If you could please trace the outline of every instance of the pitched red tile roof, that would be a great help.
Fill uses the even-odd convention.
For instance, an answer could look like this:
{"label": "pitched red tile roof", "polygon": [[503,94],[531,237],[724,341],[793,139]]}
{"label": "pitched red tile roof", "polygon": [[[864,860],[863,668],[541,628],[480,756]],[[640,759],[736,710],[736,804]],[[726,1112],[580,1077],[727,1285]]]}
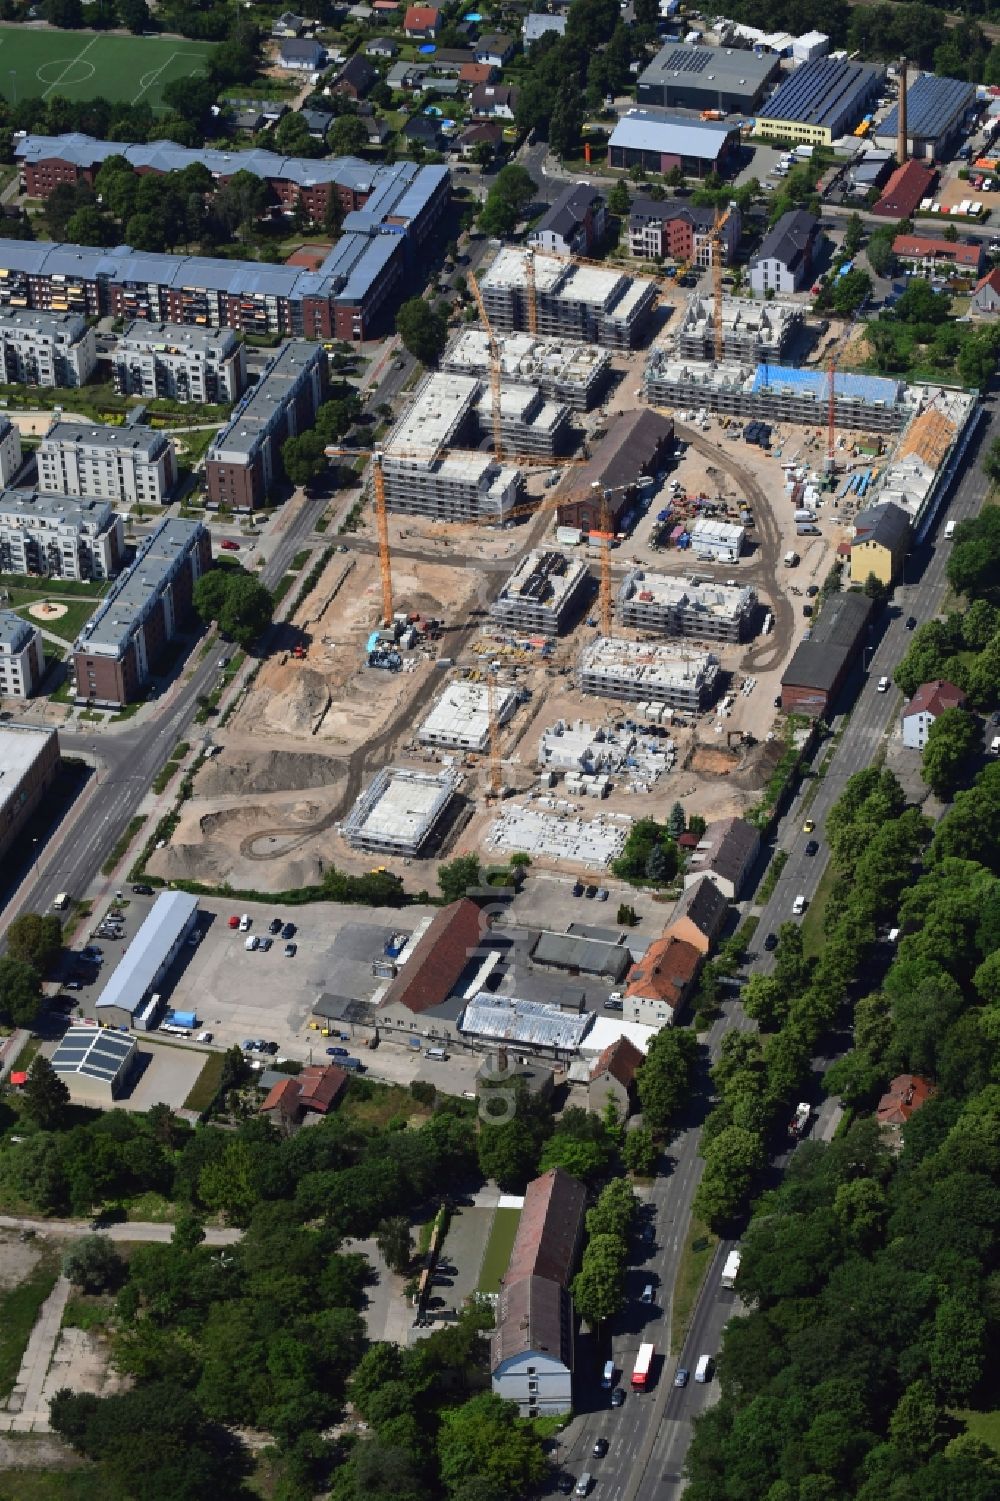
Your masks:
{"label": "pitched red tile roof", "polygon": [[887,182],[883,192],[871,211],[875,214],[897,219],[910,217],[923,198],[929,196],[937,174],[919,161],[911,159],[896,168]]}
{"label": "pitched red tile roof", "polygon": [[298,1111],[300,1089],[298,1078],[290,1075],[288,1078],[274,1085],[271,1089],[260,1107],[261,1111],[279,1110],[292,1116]]}
{"label": "pitched red tile roof", "polygon": [[406,10],[404,21],[404,31],[428,29],[438,25],[440,21],[440,12],[436,7],[412,6]]}
{"label": "pitched red tile roof", "polygon": [[493,65],[470,62],[462,65],[459,71],[459,81],[476,85],[488,83],[495,77],[496,70]]}
{"label": "pitched red tile roof", "polygon": [[276,1110],[292,1119],[307,1110],[324,1115],[328,1113],[346,1086],[349,1076],[347,1071],[336,1065],[313,1064],[304,1068],[300,1074],[289,1077],[273,1086],[260,1107],[262,1112]]}
{"label": "pitched red tile roof", "polygon": [[585,1189],[579,1181],[559,1168],[554,1168],[531,1182],[527,1188],[508,1267],[503,1279],[504,1286],[509,1287],[523,1278],[540,1277],[567,1287],[572,1273],[586,1199]]}
{"label": "pitched red tile roof", "polygon": [[675,1010],[682,1004],[688,986],[698,972],[703,956],[695,946],[672,936],[666,936],[650,944],[644,956],[634,965],[630,973],[625,993],[627,998],[647,998],[663,1000]]}
{"label": "pitched red tile roof", "polygon": [[598,1058],[591,1073],[591,1080],[595,1080],[608,1073],[627,1089],[631,1088],[637,1068],[645,1061],[642,1053],[627,1037],[620,1037],[603,1051]]}
{"label": "pitched red tile roof", "polygon": [[976,286],[975,291],[978,292],[987,284],[1000,296],[1000,267],[994,267],[981,278]]}
{"label": "pitched red tile roof", "polygon": [[903,711],[903,718],[908,718],[919,713],[929,713],[935,718],[946,709],[963,706],[966,701],[965,693],[947,680],[933,680],[920,685]]}
{"label": "pitched red tile roof", "polygon": [[887,1091],[880,1100],[876,1112],[876,1117],[880,1125],[902,1125],[936,1093],[934,1086],[927,1080],[919,1076],[904,1074],[892,1080]]}
{"label": "pitched red tile roof", "polygon": [[895,254],[904,258],[915,258],[928,256],[949,260],[958,265],[978,270],[983,254],[981,244],[968,244],[950,241],[937,237],[913,235],[899,235],[893,242],[893,250]]}
{"label": "pitched red tile roof", "polygon": [[431,1009],[447,998],[466,967],[474,957],[488,928],[488,922],[475,902],[464,897],[438,912],[387,990],[381,1005],[400,1003],[416,1014]]}

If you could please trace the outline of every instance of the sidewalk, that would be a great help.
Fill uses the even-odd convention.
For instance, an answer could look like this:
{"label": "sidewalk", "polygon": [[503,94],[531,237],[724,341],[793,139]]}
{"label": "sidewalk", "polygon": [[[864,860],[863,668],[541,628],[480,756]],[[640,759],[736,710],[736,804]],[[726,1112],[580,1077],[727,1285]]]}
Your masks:
{"label": "sidewalk", "polygon": [[43,1403],[43,1390],[60,1330],[63,1314],[71,1292],[71,1283],[61,1275],[52,1292],[43,1304],[27,1345],[16,1383],[7,1401],[6,1410],[0,1414],[0,1430],[9,1432],[50,1431],[47,1403]]}

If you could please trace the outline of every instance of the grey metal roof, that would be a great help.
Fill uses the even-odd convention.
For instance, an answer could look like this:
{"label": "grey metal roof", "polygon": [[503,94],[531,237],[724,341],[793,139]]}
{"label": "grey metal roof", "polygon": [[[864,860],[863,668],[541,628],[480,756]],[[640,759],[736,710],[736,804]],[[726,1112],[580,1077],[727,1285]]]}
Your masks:
{"label": "grey metal roof", "polygon": [[42,450],[59,445],[69,445],[92,449],[120,450],[139,453],[150,462],[155,461],[171,443],[169,435],[138,425],[123,427],[62,420],[53,423],[42,440]]}
{"label": "grey metal roof", "polygon": [[639,77],[639,85],[663,86],[672,83],[687,84],[704,87],[709,85],[721,92],[756,91],[772,75],[777,59],[771,54],[758,55],[748,50],[718,47],[694,46],[668,41]]}
{"label": "grey metal roof", "polygon": [[[947,135],[976,102],[976,86],[970,82],[923,73],[907,90],[907,138],[934,141]],[[876,129],[877,138],[890,137],[895,138],[898,132],[898,104],[893,106],[886,118]]]}
{"label": "grey metal roof", "polygon": [[97,1009],[116,1007],[134,1014],[142,1005],[177,940],[181,937],[198,907],[197,897],[183,891],[169,891],[159,895],[97,1001]]}
{"label": "grey metal roof", "polygon": [[201,523],[166,518],[142,544],[131,567],[124,572],[84,626],[75,644],[75,650],[96,656],[106,656],[120,660],[133,636],[152,609],[166,586],[196,546],[205,529]]}
{"label": "grey metal roof", "polygon": [[799,643],[782,676],[782,685],[810,688],[830,692],[844,669],[845,660],[856,652],[861,634],[872,613],[873,603],[860,591],[848,591],[828,598],[814,624],[812,637]]}
{"label": "grey metal roof", "polygon": [[31,309],[4,307],[0,309],[0,334],[14,333],[19,331],[54,340],[58,338],[73,345],[87,333],[86,321],[80,314],[71,312],[49,312]]}
{"label": "grey metal roof", "polygon": [[736,127],[723,121],[703,121],[648,109],[633,109],[621,117],[610,138],[609,146],[627,149],[643,150],[713,161],[719,156],[729,136],[733,134]]}
{"label": "grey metal roof", "polygon": [[104,498],[49,495],[30,489],[17,487],[0,490],[0,525],[30,526],[34,520],[79,528],[85,527],[94,532],[100,532],[114,520],[114,514],[111,502]]}
{"label": "grey metal roof", "polygon": [[257,383],[236,407],[228,423],[219,430],[212,442],[207,456],[210,461],[243,463],[260,446],[287,408],[311,370],[326,363],[325,353],[321,346],[303,341],[291,341],[270,359]]}
{"label": "grey metal roof", "polygon": [[758,112],[758,118],[784,120],[821,127],[838,123],[884,74],[883,68],[872,65],[820,57],[805,63],[786,78],[771,98]]}
{"label": "grey metal roof", "polygon": [[538,936],[532,951],[532,957],[535,963],[559,968],[574,969],[587,973],[604,975],[615,980],[623,978],[631,963],[631,956],[628,949],[619,944],[603,942],[581,936],[542,931]]}
{"label": "grey metal roof", "polygon": [[591,1015],[582,1016],[566,1013],[544,1003],[479,992],[468,1005],[459,1021],[459,1029],[464,1033],[496,1040],[570,1051],[578,1049],[593,1020]]}
{"label": "grey metal roof", "polygon": [[167,353],[172,352],[196,353],[205,356],[212,352],[223,357],[235,350],[239,342],[234,331],[228,328],[213,328],[171,323],[156,323],[145,320],[132,320],[118,339],[117,349],[119,353],[126,351]]}
{"label": "grey metal roof", "polygon": [[680,219],[691,224],[693,228],[704,231],[713,228],[716,213],[710,205],[695,205],[689,200],[666,199],[659,201],[641,196],[633,201],[630,209],[629,222],[630,228],[641,228],[647,223],[665,223]]}
{"label": "grey metal roof", "polygon": [[83,1076],[111,1084],[117,1078],[136,1049],[135,1037],[103,1028],[93,1024],[75,1024],[70,1026],[57,1046],[50,1060],[53,1068],[58,1074]]}
{"label": "grey metal roof", "polygon": [[37,627],[11,610],[0,610],[0,647],[7,653],[19,653],[37,632]]}

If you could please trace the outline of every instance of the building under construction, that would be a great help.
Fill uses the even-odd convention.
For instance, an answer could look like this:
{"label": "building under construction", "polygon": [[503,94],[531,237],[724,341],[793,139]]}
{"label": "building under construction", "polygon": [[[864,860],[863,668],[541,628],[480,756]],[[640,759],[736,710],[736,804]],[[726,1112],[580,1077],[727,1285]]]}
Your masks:
{"label": "building under construction", "polygon": [[[418,740],[424,744],[482,753],[488,749],[490,740],[489,689],[485,683],[468,681],[453,681],[446,686],[418,730]],[[498,726],[505,724],[515,713],[519,700],[518,689],[498,684],[494,688],[496,721]]]}
{"label": "building under construction", "polygon": [[[725,415],[827,428],[829,409],[829,375],[828,371],[729,361],[694,364],[658,348],[649,355],[644,376],[644,393],[652,405],[684,409],[703,409]],[[837,429],[888,432],[901,431],[914,411],[903,382],[886,378],[838,372],[834,376],[834,421]]]}
{"label": "building under construction", "polygon": [[[756,302],[745,299],[723,297],[721,304],[722,342],[723,358],[758,363],[780,360],[802,323],[802,310],[797,305],[785,302]],[[676,335],[676,351],[684,359],[709,360],[715,359],[716,335],[713,298],[696,295],[689,300]]]}
{"label": "building under construction", "polygon": [[627,575],[618,594],[617,617],[624,625],[662,635],[690,636],[705,640],[728,642],[742,642],[751,636],[758,607],[756,592],[751,588],[721,584],[706,578],[686,579],[634,569]]}
{"label": "building under construction", "polygon": [[426,852],[434,836],[441,828],[457,793],[457,781],[452,773],[435,774],[402,768],[387,767],[379,771],[368,788],[361,795],[342,824],[342,834],[352,846],[377,853],[413,857]]}
{"label": "building under construction", "polygon": [[505,245],[479,283],[490,324],[497,331],[531,330],[544,337],[577,340],[624,352],[640,345],[656,299],[655,284],[649,279],[637,279],[615,269],[582,265],[540,253],[532,253],[535,294],[535,318],[531,318],[528,251]]}
{"label": "building under construction", "polygon": [[[611,355],[605,350],[560,339],[536,337],[520,331],[497,335],[502,380],[519,385],[535,386],[548,400],[562,403],[572,411],[583,412],[596,407],[611,377]],[[490,344],[488,335],[482,329],[470,328],[457,336],[443,358],[442,369],[458,374],[488,375],[490,370]]]}
{"label": "building under construction", "polygon": [[578,663],[578,685],[582,692],[640,703],[660,703],[676,709],[696,712],[708,706],[716,696],[720,685],[720,664],[714,654],[670,643],[637,643],[609,637],[598,637],[583,649]]}
{"label": "building under construction", "polygon": [[523,557],[506,582],[498,598],[490,607],[491,617],[509,630],[555,637],[565,629],[591,592],[592,580],[585,563],[553,550],[534,550]]}

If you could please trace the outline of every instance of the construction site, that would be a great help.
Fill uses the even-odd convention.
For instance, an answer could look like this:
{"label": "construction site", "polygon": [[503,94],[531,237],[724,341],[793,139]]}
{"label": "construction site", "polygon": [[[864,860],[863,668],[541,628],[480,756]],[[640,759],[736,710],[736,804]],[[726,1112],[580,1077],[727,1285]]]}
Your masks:
{"label": "construction site", "polygon": [[626,575],[617,596],[617,617],[623,625],[656,635],[689,636],[711,641],[738,642],[750,638],[759,611],[756,593],[752,588],[725,584],[697,576],[685,579],[635,568]]}
{"label": "construction site", "polygon": [[508,631],[554,637],[563,634],[590,596],[593,580],[585,562],[558,550],[536,549],[526,554],[506,581],[497,599],[490,607],[491,617]]}
{"label": "construction site", "polygon": [[[803,328],[803,307],[798,304],[777,301],[759,302],[723,296],[720,308],[722,328],[722,357],[727,360],[758,363],[781,360]],[[715,358],[717,338],[716,311],[713,300],[707,296],[695,295],[690,298],[676,327],[675,344],[677,354],[684,360],[710,360]]]}
{"label": "construction site", "polygon": [[634,350],[642,342],[657,298],[655,282],[648,278],[637,278],[615,268],[504,245],[479,283],[489,322],[498,333],[522,330],[556,340],[571,339],[616,351]]}
{"label": "construction site", "polygon": [[[506,382],[534,387],[548,400],[561,403],[574,412],[586,412],[595,407],[612,379],[611,354],[606,350],[570,342],[565,339],[536,337],[528,333],[510,332],[498,335],[496,340],[501,378]],[[484,329],[470,328],[458,335],[442,358],[442,369],[455,374],[489,375],[491,368],[490,338]]]}

